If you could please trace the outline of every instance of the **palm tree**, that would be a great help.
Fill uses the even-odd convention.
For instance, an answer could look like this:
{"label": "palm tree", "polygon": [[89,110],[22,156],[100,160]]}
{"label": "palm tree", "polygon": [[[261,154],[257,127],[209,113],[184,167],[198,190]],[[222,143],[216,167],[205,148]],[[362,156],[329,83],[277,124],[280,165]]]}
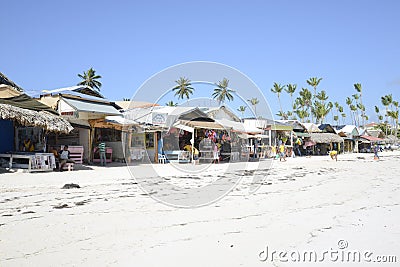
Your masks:
{"label": "palm tree", "polygon": [[[300,97],[304,103],[304,106],[308,108],[306,109],[311,111],[309,112],[312,112],[312,93],[306,88],[302,88],[300,92],[299,93]],[[307,111],[307,116],[305,117],[309,117],[310,113],[308,112]]]}
{"label": "palm tree", "polygon": [[91,68],[87,71],[82,73],[84,74],[78,74],[78,78],[79,77],[84,81],[79,82],[77,85],[83,86],[87,86],[91,88],[91,89],[95,89],[98,91],[100,91],[100,87],[102,86],[102,83],[97,80],[103,77],[99,75],[96,75],[96,71],[92,68]]}
{"label": "palm tree", "polygon": [[[386,97],[390,105],[390,110],[393,111],[393,99],[392,94],[388,94]],[[394,125],[394,118],[392,116],[388,116],[391,118],[391,126]],[[392,126],[391,128],[391,134],[392,132]]]}
{"label": "palm tree", "polygon": [[358,101],[360,97],[358,94],[353,94],[352,96],[355,101],[356,101],[356,105],[354,106],[356,107],[355,114],[355,119],[357,127],[359,127],[359,121],[358,106],[359,102]]}
{"label": "palm tree", "polygon": [[352,106],[352,102],[353,102],[351,98],[349,97],[346,98],[346,103],[348,106],[350,110],[351,120],[352,124],[353,122],[353,115],[351,107]]}
{"label": "palm tree", "polygon": [[179,104],[177,103],[176,103],[171,100],[172,101],[169,101],[165,104],[166,106],[175,107]]}
{"label": "palm tree", "polygon": [[[328,102],[327,107],[328,105],[329,111],[332,115],[333,117],[334,113],[333,110],[334,104],[332,102]],[[332,124],[334,120],[333,118],[332,122]]]}
{"label": "palm tree", "polygon": [[242,120],[244,116],[244,112],[245,112],[247,107],[245,106],[238,106],[240,107],[236,110],[240,112],[241,112],[242,116]]}
{"label": "palm tree", "polygon": [[[355,90],[359,93],[360,98],[360,102],[362,108],[363,107],[362,96],[362,85],[359,83],[355,83],[354,86]],[[361,108],[362,113],[361,116],[363,120],[362,121],[362,125],[364,129],[366,116],[365,113],[365,106],[362,110]]]}
{"label": "palm tree", "polygon": [[387,130],[388,126],[387,128],[388,118],[388,108],[390,104],[390,97],[389,99],[387,95],[386,96],[382,96],[381,99],[382,105],[384,106],[386,110],[385,117],[386,133],[385,133],[387,136]]}
{"label": "palm tree", "polygon": [[287,120],[288,118],[288,114],[284,112],[279,111],[276,115],[278,116],[283,120]]}
{"label": "palm tree", "polygon": [[217,87],[216,89],[215,87],[213,94],[212,93],[213,98],[218,100],[219,104],[224,103],[227,98],[228,101],[232,101],[234,97],[233,98],[232,92],[233,94],[234,90],[228,88],[229,80],[225,78],[223,78],[223,80],[218,82]]}
{"label": "palm tree", "polygon": [[191,94],[192,96],[194,89],[195,88],[191,87],[191,82],[188,78],[182,77],[179,78],[179,79],[175,81],[178,84],[171,90],[174,91],[175,91],[175,95],[176,97],[178,94],[178,99],[183,99],[185,96],[188,100],[190,97]]}
{"label": "palm tree", "polygon": [[254,113],[255,113],[255,117],[257,117],[256,107],[259,102],[260,101],[256,98],[251,98],[251,99],[246,101],[250,102],[253,107]]}
{"label": "palm tree", "polygon": [[351,109],[352,116],[354,120],[354,123],[357,127],[357,122],[356,117],[357,107],[355,105],[351,104],[350,107],[350,111]]}
{"label": "palm tree", "polygon": [[322,124],[324,121],[326,117],[326,116],[330,111],[333,106],[334,105],[330,102],[327,104],[317,101],[315,101],[315,106],[314,113],[316,117],[316,121],[318,124],[318,122]]}
{"label": "palm tree", "polygon": [[322,79],[322,78],[313,77],[309,79],[308,78],[307,83],[314,88],[314,98],[317,94],[317,87]]}
{"label": "palm tree", "polygon": [[296,110],[295,112],[299,118],[302,123],[304,123],[304,119],[309,116],[309,115],[308,111],[304,110]]}
{"label": "palm tree", "polygon": [[273,88],[271,88],[271,92],[275,93],[276,95],[277,93],[278,100],[280,107],[280,113],[283,114],[282,105],[281,106],[280,95],[281,93],[285,87],[286,86],[283,86],[275,82],[274,81]]}
{"label": "palm tree", "polygon": [[[322,106],[325,106],[325,102],[328,98],[327,93],[326,95],[326,91],[323,90],[319,92],[316,96],[316,97],[320,102]],[[327,108],[326,106],[326,108],[330,110],[332,109],[333,105],[330,101]],[[315,113],[314,115],[317,117],[317,116]],[[314,101],[317,102],[319,101]],[[316,103],[315,106],[317,105]]]}
{"label": "palm tree", "polygon": [[398,133],[399,119],[399,102],[397,101],[392,101],[393,104],[396,109],[393,114],[396,116],[394,116],[395,122],[395,137],[397,138]]}
{"label": "palm tree", "polygon": [[122,102],[123,101],[130,101],[130,98],[123,98]]}
{"label": "palm tree", "polygon": [[[322,79],[322,78],[313,77],[311,78],[306,81],[307,83],[308,84],[314,88],[314,94],[312,98],[314,99],[312,100],[314,100],[317,94],[317,87]],[[313,111],[311,111],[312,116],[313,115]],[[312,108],[313,110],[313,107]],[[313,118],[312,119],[313,121]]]}
{"label": "palm tree", "polygon": [[323,90],[317,94],[316,97],[318,100],[322,101],[323,105],[328,98],[329,98],[326,93],[327,92]]}
{"label": "palm tree", "polygon": [[294,105],[293,94],[294,94],[297,88],[297,85],[295,84],[288,84],[285,89],[286,93],[288,93],[290,95],[291,99],[292,113],[294,113],[294,108],[295,110]]}
{"label": "palm tree", "polygon": [[341,113],[342,119],[342,123],[345,124],[346,113]]}
{"label": "palm tree", "polygon": [[336,114],[333,119],[334,122],[335,120],[337,127],[339,123],[339,112],[340,104],[338,102],[334,102],[334,106],[336,110]]}

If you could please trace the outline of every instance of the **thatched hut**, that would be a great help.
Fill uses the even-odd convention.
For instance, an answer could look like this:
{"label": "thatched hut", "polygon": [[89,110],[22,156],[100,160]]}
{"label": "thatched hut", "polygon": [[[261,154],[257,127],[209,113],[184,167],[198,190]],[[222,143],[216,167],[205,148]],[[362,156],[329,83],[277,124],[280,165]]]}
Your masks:
{"label": "thatched hut", "polygon": [[46,149],[46,137],[48,132],[63,133],[68,133],[74,129],[69,122],[59,116],[52,109],[23,93],[23,89],[7,78],[4,74],[0,73],[0,135],[2,138],[0,141],[0,152],[12,151],[21,149],[21,140],[27,137],[32,138],[32,133],[38,133],[35,149]]}
{"label": "thatched hut", "polygon": [[341,151],[341,147],[342,149],[344,145],[344,139],[338,135],[333,133],[310,133],[310,141],[315,143],[316,145],[314,148],[314,153],[321,155],[325,155],[329,150],[334,150]]}
{"label": "thatched hut", "polygon": [[344,139],[338,135],[337,134],[329,133],[310,133],[310,140],[318,144],[322,144],[339,143],[343,143],[344,141]]}

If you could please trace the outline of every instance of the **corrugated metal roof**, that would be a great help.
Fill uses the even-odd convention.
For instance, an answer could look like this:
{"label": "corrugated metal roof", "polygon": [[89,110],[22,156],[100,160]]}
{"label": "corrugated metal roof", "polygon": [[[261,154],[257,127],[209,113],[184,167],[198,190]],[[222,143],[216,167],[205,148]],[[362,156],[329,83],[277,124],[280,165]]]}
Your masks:
{"label": "corrugated metal roof", "polygon": [[82,112],[86,112],[99,113],[109,115],[119,115],[121,114],[116,108],[111,105],[108,104],[96,103],[84,101],[73,99],[65,99],[63,100],[73,107],[78,111]]}

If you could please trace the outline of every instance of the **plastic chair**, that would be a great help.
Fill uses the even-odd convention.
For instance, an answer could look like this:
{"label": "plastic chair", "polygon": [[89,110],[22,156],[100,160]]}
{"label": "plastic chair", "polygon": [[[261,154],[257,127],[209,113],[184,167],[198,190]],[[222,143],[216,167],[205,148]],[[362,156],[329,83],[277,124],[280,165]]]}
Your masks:
{"label": "plastic chair", "polygon": [[158,154],[158,163],[160,163],[165,164],[166,160],[166,156],[161,154]]}

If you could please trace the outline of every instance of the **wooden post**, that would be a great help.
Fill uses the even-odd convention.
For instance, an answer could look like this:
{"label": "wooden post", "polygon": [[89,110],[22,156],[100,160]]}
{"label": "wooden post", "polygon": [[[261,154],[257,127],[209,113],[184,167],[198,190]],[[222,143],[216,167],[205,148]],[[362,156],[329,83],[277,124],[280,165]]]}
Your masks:
{"label": "wooden post", "polygon": [[293,131],[290,132],[291,145],[293,148]]}
{"label": "wooden post", "polygon": [[133,135],[132,128],[131,128],[127,131],[128,137],[128,143],[126,147],[127,151],[126,150],[125,155],[127,158],[128,163],[132,162],[131,161],[130,151],[132,139],[132,133]]}
{"label": "wooden post", "polygon": [[154,162],[157,163],[158,163],[158,144],[157,133],[155,130],[154,135],[154,147],[155,151]]}
{"label": "wooden post", "polygon": [[271,148],[272,144],[272,133],[270,128],[269,130],[269,145]]}

